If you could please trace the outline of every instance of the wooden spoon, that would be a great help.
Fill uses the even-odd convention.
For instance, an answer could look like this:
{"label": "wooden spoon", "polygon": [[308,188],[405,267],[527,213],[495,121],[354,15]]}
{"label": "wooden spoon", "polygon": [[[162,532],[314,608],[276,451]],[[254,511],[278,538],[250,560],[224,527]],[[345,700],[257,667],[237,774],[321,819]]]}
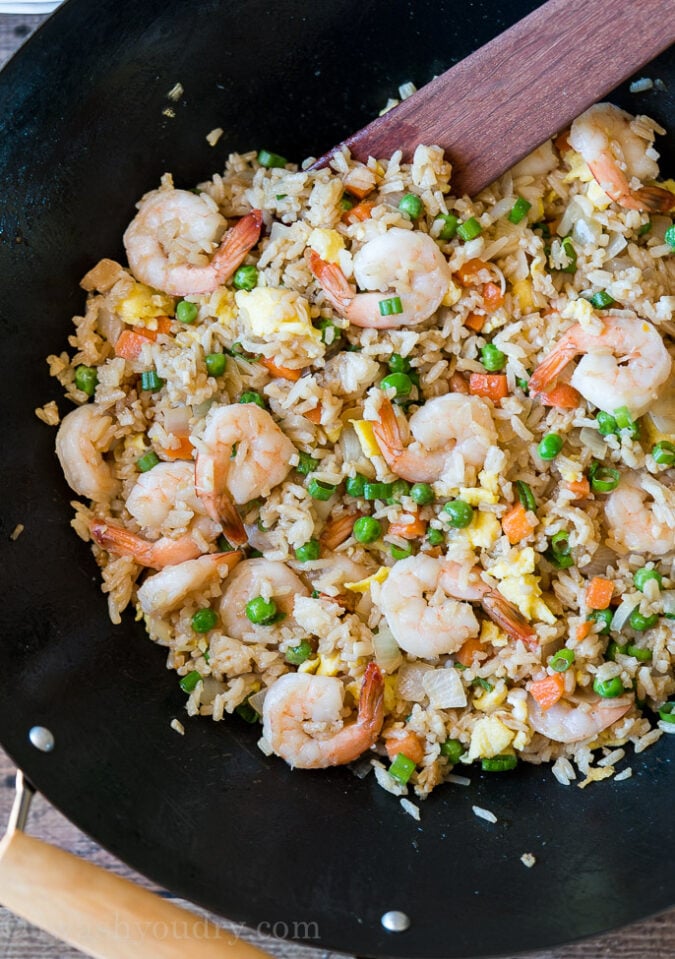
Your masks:
{"label": "wooden spoon", "polygon": [[[419,90],[415,94],[344,141],[338,148],[347,146],[355,158],[366,162],[369,156],[387,157],[400,148],[408,160],[419,143],[440,145],[453,163],[452,182],[454,193],[475,194],[552,135],[566,127],[577,116],[675,41],[675,9],[671,0],[549,0],[545,4]],[[315,166],[326,166],[335,148],[315,162]]]}

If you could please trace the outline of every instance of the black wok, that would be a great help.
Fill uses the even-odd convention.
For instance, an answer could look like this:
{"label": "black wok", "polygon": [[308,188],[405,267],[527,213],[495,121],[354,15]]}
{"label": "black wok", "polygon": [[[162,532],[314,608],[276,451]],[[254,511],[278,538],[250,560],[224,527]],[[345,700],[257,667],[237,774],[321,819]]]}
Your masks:
{"label": "black wok", "polygon": [[[54,432],[34,418],[33,408],[60,394],[46,373],[45,355],[63,350],[71,317],[84,303],[78,280],[101,256],[122,256],[120,238],[137,198],[167,170],[185,187],[221,168],[227,152],[265,146],[297,160],[323,151],[369,120],[403,80],[420,85],[538,5],[533,2],[360,0],[282,1],[69,0],[0,75],[0,273],[2,456],[0,742],[41,791],[74,822],[125,861],[167,888],[232,920],[257,926],[264,922],[322,947],[379,956],[482,956],[540,949],[615,927],[675,904],[672,742],[667,740],[632,760],[633,779],[582,790],[557,786],[548,768],[528,768],[500,776],[471,771],[471,788],[443,787],[422,805],[418,824],[370,778],[360,781],[348,770],[296,773],[256,748],[259,732],[235,717],[217,725],[205,720],[187,721],[183,739],[170,729],[170,719],[183,716],[184,697],[163,656],[129,615],[120,627],[110,625],[90,550],[69,530],[70,494],[53,456]],[[669,91],[631,96],[624,87],[612,98],[632,111],[646,112],[675,131],[675,68],[669,52],[642,73],[665,80]],[[52,729],[57,745],[50,755],[33,749],[26,734],[37,723]],[[408,933],[388,934],[379,920],[390,909],[403,909],[412,919]],[[179,80],[185,88],[172,119],[163,115],[167,92]],[[673,135],[659,144],[665,173],[675,174]],[[494,826],[473,816],[472,804],[492,809],[499,821]],[[217,125],[226,131],[215,150],[203,138]],[[524,851],[538,857],[531,871],[519,862]],[[600,69],[588,37],[588,69]],[[8,537],[19,522],[26,530],[14,543]]]}

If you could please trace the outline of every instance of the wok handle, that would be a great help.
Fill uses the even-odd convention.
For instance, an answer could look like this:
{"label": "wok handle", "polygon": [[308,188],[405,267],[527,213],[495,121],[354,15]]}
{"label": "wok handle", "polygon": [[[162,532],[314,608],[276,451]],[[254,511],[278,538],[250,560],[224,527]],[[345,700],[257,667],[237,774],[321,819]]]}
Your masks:
{"label": "wok handle", "polygon": [[0,903],[18,915],[95,959],[203,959],[271,959],[268,954],[239,939],[235,932],[217,926],[128,881],[73,855],[16,830],[6,835],[0,844]]}

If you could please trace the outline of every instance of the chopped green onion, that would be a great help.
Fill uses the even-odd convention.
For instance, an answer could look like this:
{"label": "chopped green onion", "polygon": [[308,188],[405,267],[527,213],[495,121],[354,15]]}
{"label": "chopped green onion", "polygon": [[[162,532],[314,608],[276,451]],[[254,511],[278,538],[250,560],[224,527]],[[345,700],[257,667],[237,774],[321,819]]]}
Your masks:
{"label": "chopped green onion", "polygon": [[400,547],[392,544],[390,547],[390,553],[393,559],[397,560],[402,560],[410,557],[413,553],[413,546],[409,542],[405,547]]}
{"label": "chopped green onion", "polygon": [[327,345],[333,344],[340,334],[340,332],[332,321],[326,318],[321,318],[316,322],[316,326],[321,332],[321,338],[323,343]]}
{"label": "chopped green onion", "polygon": [[217,544],[219,552],[232,552],[234,548],[225,537],[226,536],[220,535],[217,540]]}
{"label": "chopped green onion", "polygon": [[403,311],[402,303],[400,297],[396,296],[386,299],[380,300],[378,304],[380,314],[383,316],[401,314]]}
{"label": "chopped green onion", "polygon": [[305,476],[317,469],[320,461],[304,451],[299,451],[299,462],[295,468],[298,473]]}
{"label": "chopped green onion", "polygon": [[256,267],[252,265],[246,265],[238,267],[233,276],[233,284],[235,288],[239,290],[250,291],[254,289],[258,283],[258,271]]}
{"label": "chopped green onion", "polygon": [[482,228],[476,217],[470,217],[457,227],[457,234],[462,240],[466,242],[476,238],[482,233]]}
{"label": "chopped green onion", "polygon": [[402,753],[398,753],[389,767],[389,774],[398,781],[403,784],[407,784],[411,776],[415,769],[415,764],[412,760]]}
{"label": "chopped green onion", "polygon": [[469,526],[473,519],[474,511],[470,504],[460,499],[447,502],[443,507],[443,511],[449,516],[450,525],[456,528],[464,528]]}
{"label": "chopped green onion", "polygon": [[313,650],[309,641],[306,639],[301,641],[297,646],[288,648],[285,653],[286,662],[292,665],[300,665],[312,656]]}
{"label": "chopped green onion", "polygon": [[548,222],[543,221],[532,224],[532,231],[540,231],[543,239],[547,240],[551,238],[551,232]]}
{"label": "chopped green onion", "polygon": [[662,721],[671,724],[675,724],[675,701],[668,701],[659,708],[659,716]]}
{"label": "chopped green onion", "polygon": [[518,196],[508,216],[509,222],[516,224],[520,223],[531,209],[532,204],[522,197]]}
{"label": "chopped green onion", "polygon": [[607,608],[608,609],[594,610],[588,615],[587,620],[590,621],[599,622],[603,624],[599,632],[600,635],[607,635],[610,631],[610,626],[613,619],[613,614],[612,610]]}
{"label": "chopped green onion", "polygon": [[396,397],[401,396],[408,396],[411,392],[413,388],[413,382],[408,374],[401,372],[391,373],[383,378],[379,385],[381,389],[395,389],[395,393]]}
{"label": "chopped green onion", "polygon": [[600,493],[607,493],[613,491],[619,485],[620,475],[619,471],[614,468],[601,466],[597,461],[593,461],[589,473],[592,491]]}
{"label": "chopped green onion", "polygon": [[492,772],[500,772],[513,770],[518,765],[518,760],[515,754],[508,753],[482,759],[481,764],[483,771]]}
{"label": "chopped green onion", "polygon": [[666,230],[664,236],[665,241],[671,248],[675,249],[675,225],[671,224]]}
{"label": "chopped green onion", "polygon": [[156,466],[160,461],[158,455],[153,451],[149,451],[149,452],[140,457],[136,462],[138,469],[142,472],[147,472]]}
{"label": "chopped green onion", "polygon": [[205,633],[213,629],[218,621],[218,616],[216,612],[210,608],[206,607],[195,612],[192,617],[191,624],[194,631],[198,633]]}
{"label": "chopped green onion", "polygon": [[619,428],[616,419],[610,414],[601,410],[597,414],[596,419],[599,433],[603,436],[611,435],[618,433]]}
{"label": "chopped green onion", "polygon": [[624,691],[623,683],[619,677],[615,677],[606,681],[602,681],[597,679],[593,682],[593,689],[598,695],[604,698],[614,698],[620,696]]}
{"label": "chopped green onion", "polygon": [[408,496],[411,488],[410,485],[406,480],[398,479],[391,484],[390,494],[387,501],[389,505],[399,502],[404,496]]}
{"label": "chopped green onion", "polygon": [[441,546],[445,541],[445,535],[442,530],[434,528],[429,528],[426,538],[431,547]]}
{"label": "chopped green onion", "polygon": [[503,369],[506,364],[507,359],[505,354],[492,343],[488,343],[481,348],[481,361],[483,365],[488,372],[497,372]]}
{"label": "chopped green onion", "polygon": [[246,615],[251,622],[258,625],[270,625],[276,620],[278,611],[276,603],[272,599],[266,600],[261,596],[257,596],[247,602],[245,609]]}
{"label": "chopped green onion", "polygon": [[662,582],[662,575],[656,570],[643,567],[635,572],[633,578],[634,585],[639,591],[644,592],[644,589],[648,581],[652,580],[656,580],[660,589]]}
{"label": "chopped green onion", "polygon": [[472,686],[476,686],[481,688],[487,692],[493,692],[494,687],[489,681],[480,677],[476,677],[471,683]]}
{"label": "chopped green onion", "polygon": [[203,679],[199,672],[195,671],[191,671],[180,679],[179,684],[182,690],[187,693],[192,693],[198,684]]}
{"label": "chopped green onion", "polygon": [[321,548],[318,540],[313,538],[295,549],[295,555],[297,560],[302,563],[314,561],[319,558]]}
{"label": "chopped green onion", "polygon": [[546,461],[553,460],[562,450],[564,441],[559,434],[552,432],[545,435],[540,441],[537,448],[540,458]]}
{"label": "chopped green onion", "polygon": [[363,494],[365,499],[370,501],[379,499],[386,500],[390,497],[392,484],[388,483],[372,481],[374,482],[366,481],[364,485],[364,490]]}
{"label": "chopped green onion", "polygon": [[141,372],[141,389],[150,392],[155,392],[160,390],[164,384],[164,380],[159,376],[155,370]]}
{"label": "chopped green onion", "polygon": [[529,395],[529,387],[528,380],[521,378],[516,378],[516,385],[527,395]]}
{"label": "chopped green onion", "polygon": [[357,473],[354,477],[347,477],[345,481],[345,488],[347,494],[353,497],[363,497],[364,493],[364,487],[367,479],[362,475]]}
{"label": "chopped green onion", "polygon": [[352,209],[355,205],[355,201],[350,197],[344,193],[340,200],[340,208],[346,212]]}
{"label": "chopped green onion", "polygon": [[668,441],[660,441],[653,446],[651,454],[657,464],[672,467],[675,463],[675,444]]}
{"label": "chopped green onion", "polygon": [[311,497],[320,501],[327,501],[333,496],[337,489],[336,485],[327,483],[313,478],[309,482],[307,488]]}
{"label": "chopped green onion", "polygon": [[532,512],[536,511],[537,506],[535,498],[529,485],[523,481],[517,480],[514,484],[519,500],[525,509]]}
{"label": "chopped green onion", "polygon": [[640,662],[649,662],[652,658],[652,651],[646,648],[638,646],[634,644],[628,644],[626,651],[627,655],[635,658]]}
{"label": "chopped green onion", "polygon": [[175,316],[178,321],[188,325],[192,324],[197,317],[199,308],[197,304],[184,300],[180,300],[176,307]]}
{"label": "chopped green onion", "polygon": [[388,360],[388,366],[391,373],[408,373],[410,370],[410,361],[408,358],[404,357],[397,353],[393,353]]}
{"label": "chopped green onion", "polygon": [[576,250],[570,237],[563,237],[561,245],[563,250],[569,261],[568,265],[561,268],[561,272],[572,274],[576,272],[577,264],[577,255]]}
{"label": "chopped green onion", "polygon": [[632,611],[628,620],[630,627],[637,631],[644,631],[657,625],[658,621],[658,615],[654,614],[645,617],[637,608]]}
{"label": "chopped green onion", "polygon": [[382,527],[380,522],[375,518],[368,516],[362,516],[355,521],[353,527],[353,534],[355,539],[362,544],[371,543],[379,539],[382,533]]}
{"label": "chopped green onion", "polygon": [[567,648],[563,648],[553,655],[549,663],[550,667],[556,672],[566,672],[575,661],[575,654],[573,650]]}
{"label": "chopped green onion", "polygon": [[614,411],[614,417],[620,430],[627,430],[630,436],[635,437],[639,436],[639,426],[633,419],[628,408],[626,406],[622,406]]}
{"label": "chopped green onion", "polygon": [[409,193],[404,195],[399,202],[398,207],[399,211],[406,213],[411,219],[418,219],[423,210],[423,205],[422,201],[417,195]]}
{"label": "chopped green onion", "polygon": [[216,377],[220,376],[225,372],[227,359],[224,353],[212,353],[205,356],[205,364],[209,375]]}
{"label": "chopped green onion", "polygon": [[247,723],[252,724],[258,721],[259,715],[255,709],[251,706],[247,696],[247,699],[235,708],[235,713]]}
{"label": "chopped green onion", "polygon": [[287,162],[286,158],[280,155],[264,149],[262,149],[258,152],[257,159],[259,164],[266,168],[281,168],[286,166]]}
{"label": "chopped green onion", "polygon": [[81,364],[76,367],[75,374],[75,386],[80,390],[89,396],[93,396],[95,392],[98,381],[98,376],[96,368],[91,367]]}
{"label": "chopped green onion", "polygon": [[443,225],[441,228],[437,238],[442,241],[449,241],[456,235],[459,223],[459,219],[454,214],[451,213],[447,214],[441,214],[436,217],[434,222],[442,221]]}
{"label": "chopped green onion", "polygon": [[426,483],[415,483],[410,489],[410,496],[417,505],[423,506],[432,504],[435,500],[435,495],[432,487]]}
{"label": "chopped green onion", "polygon": [[276,194],[274,198],[278,201],[283,199],[287,197],[287,194]]}
{"label": "chopped green onion", "polygon": [[440,753],[447,758],[452,765],[454,765],[458,763],[462,755],[466,752],[466,748],[459,740],[450,738],[440,745]]}
{"label": "chopped green onion", "polygon": [[649,232],[652,228],[652,223],[649,219],[643,224],[641,225],[637,231],[637,236],[642,236]]}
{"label": "chopped green onion", "polygon": [[550,542],[550,546],[545,555],[548,560],[559,569],[569,568],[575,564],[570,552],[569,535],[566,531],[559,531],[552,536]]}
{"label": "chopped green onion", "polygon": [[613,305],[616,301],[606,290],[594,292],[590,298],[591,304],[597,309],[605,309]]}
{"label": "chopped green onion", "polygon": [[247,391],[242,393],[239,399],[239,403],[247,404],[252,403],[263,409],[267,409],[265,401],[261,394],[255,391]]}
{"label": "chopped green onion", "polygon": [[628,646],[619,644],[614,641],[610,641],[605,652],[605,659],[613,661],[616,661],[616,656],[620,654],[625,656],[627,653]]}

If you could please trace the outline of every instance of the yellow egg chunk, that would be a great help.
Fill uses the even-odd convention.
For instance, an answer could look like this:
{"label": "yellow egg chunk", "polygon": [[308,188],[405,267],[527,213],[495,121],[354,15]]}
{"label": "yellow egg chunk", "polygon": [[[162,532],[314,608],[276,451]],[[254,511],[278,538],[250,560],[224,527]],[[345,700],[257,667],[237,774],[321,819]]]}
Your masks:
{"label": "yellow egg chunk", "polygon": [[464,535],[469,544],[475,548],[489,548],[494,544],[501,534],[501,527],[499,522],[493,514],[489,513],[477,513],[470,526],[463,530]]}
{"label": "yellow egg chunk", "polygon": [[608,208],[612,202],[611,199],[599,185],[595,180],[591,180],[587,188],[586,195],[596,210],[604,210]]}
{"label": "yellow egg chunk", "polygon": [[319,664],[316,670],[316,675],[331,676],[335,676],[339,673],[341,666],[341,657],[339,652],[333,655],[329,655],[319,654]]}
{"label": "yellow egg chunk", "polygon": [[507,646],[509,640],[507,634],[498,626],[490,620],[484,619],[481,624],[480,641],[484,644],[490,644],[498,649]]}
{"label": "yellow egg chunk", "polygon": [[447,291],[442,301],[442,305],[448,307],[454,306],[462,297],[462,289],[452,281],[450,281]]}
{"label": "yellow egg chunk", "polygon": [[344,239],[337,231],[330,229],[315,228],[310,234],[308,241],[308,246],[312,249],[324,260],[330,263],[337,263],[339,259],[339,254],[345,247]]}
{"label": "yellow egg chunk", "polygon": [[504,703],[508,694],[508,689],[505,682],[499,679],[491,691],[487,690],[480,695],[473,698],[473,706],[479,710],[488,713],[493,711]]}
{"label": "yellow egg chunk", "polygon": [[385,581],[390,571],[387,567],[381,566],[374,574],[357,582],[345,582],[345,588],[358,593],[366,593],[370,588],[373,582],[381,584]]}
{"label": "yellow egg chunk", "polygon": [[517,281],[512,284],[512,293],[518,302],[522,314],[532,310],[534,306],[532,290],[532,285],[529,279],[527,278]]}
{"label": "yellow egg chunk", "polygon": [[142,283],[134,281],[132,288],[124,297],[117,302],[116,310],[120,317],[128,324],[142,327],[152,330],[157,330],[157,316],[174,316],[174,298],[155,291]]}
{"label": "yellow egg chunk", "polygon": [[311,674],[315,673],[320,663],[320,658],[313,658],[306,660],[298,666],[298,672]]}
{"label": "yellow egg chunk", "polygon": [[464,487],[460,489],[460,497],[472,506],[478,506],[482,503],[489,504],[497,504],[498,498],[495,494],[484,488],[466,488]]}
{"label": "yellow egg chunk", "polygon": [[563,181],[568,183],[577,180],[584,182],[588,182],[592,180],[593,176],[587,164],[581,155],[574,150],[570,149],[563,153],[563,158],[570,168],[569,172],[563,177]]}
{"label": "yellow egg chunk", "polygon": [[382,454],[375,438],[372,423],[366,420],[352,420],[349,421],[352,425],[361,446],[363,452],[366,457],[371,458]]}
{"label": "yellow egg chunk", "polygon": [[590,302],[582,297],[571,301],[565,306],[562,312],[563,319],[570,319],[575,320],[583,326],[595,317],[593,305]]}
{"label": "yellow egg chunk", "polygon": [[241,318],[252,334],[264,340],[274,338],[285,340],[309,339],[317,342],[321,342],[321,332],[312,326],[309,304],[306,299],[294,291],[269,287],[259,287],[249,292],[241,290],[235,294],[235,299]]}
{"label": "yellow egg chunk", "polygon": [[507,727],[495,715],[478,720],[472,732],[468,757],[470,761],[480,758],[490,758],[502,754],[511,744],[515,736],[514,732]]}

